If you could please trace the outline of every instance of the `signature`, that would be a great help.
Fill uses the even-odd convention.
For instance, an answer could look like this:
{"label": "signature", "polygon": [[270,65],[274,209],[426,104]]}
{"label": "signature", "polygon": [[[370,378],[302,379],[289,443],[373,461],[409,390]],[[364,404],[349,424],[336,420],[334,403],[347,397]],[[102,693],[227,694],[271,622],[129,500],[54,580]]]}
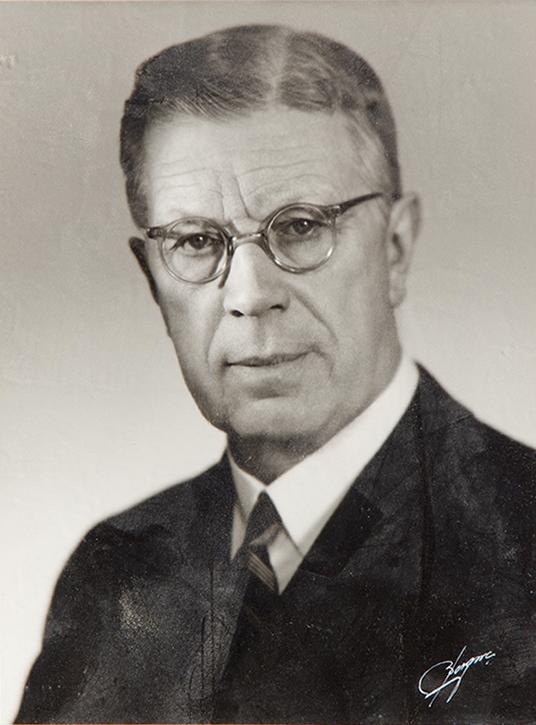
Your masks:
{"label": "signature", "polygon": [[[493,651],[488,651],[461,661],[468,646],[464,646],[455,661],[448,660],[439,662],[433,665],[423,673],[419,680],[418,687],[420,693],[424,696],[425,700],[430,700],[429,707],[431,707],[440,693],[444,690],[451,688],[448,696],[445,702],[449,703],[457,692],[461,684],[463,678],[470,668],[478,664],[488,665],[496,655]],[[437,684],[438,680],[444,673],[444,678],[440,684]]]}

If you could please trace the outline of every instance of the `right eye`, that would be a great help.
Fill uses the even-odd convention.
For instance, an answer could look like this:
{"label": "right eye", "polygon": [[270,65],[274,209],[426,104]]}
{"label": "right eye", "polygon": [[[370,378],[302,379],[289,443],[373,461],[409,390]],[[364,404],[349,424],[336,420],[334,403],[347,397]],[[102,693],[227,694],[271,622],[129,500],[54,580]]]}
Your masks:
{"label": "right eye", "polygon": [[196,233],[192,234],[178,236],[174,235],[167,241],[171,242],[169,249],[170,252],[177,252],[184,255],[191,256],[198,256],[211,255],[220,252],[222,247],[222,241],[220,237],[215,236],[205,233]]}

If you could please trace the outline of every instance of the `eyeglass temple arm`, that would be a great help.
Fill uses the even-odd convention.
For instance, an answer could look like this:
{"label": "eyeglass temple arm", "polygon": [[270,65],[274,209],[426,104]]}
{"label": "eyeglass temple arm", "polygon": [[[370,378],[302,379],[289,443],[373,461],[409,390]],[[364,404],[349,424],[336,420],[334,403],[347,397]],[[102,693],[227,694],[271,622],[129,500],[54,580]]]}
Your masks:
{"label": "eyeglass temple arm", "polygon": [[[389,194],[382,192],[372,192],[329,207],[336,216],[343,214],[349,209],[360,204],[378,197],[385,197],[395,202],[401,196],[397,193]],[[148,238],[153,239],[158,237],[169,225],[162,226],[144,228],[144,232]]]}
{"label": "eyeglass temple arm", "polygon": [[333,209],[336,215],[341,215],[351,208],[367,201],[381,197],[385,197],[394,200],[398,198],[398,194],[388,194],[381,192],[373,192],[368,194],[357,197],[336,205]]}

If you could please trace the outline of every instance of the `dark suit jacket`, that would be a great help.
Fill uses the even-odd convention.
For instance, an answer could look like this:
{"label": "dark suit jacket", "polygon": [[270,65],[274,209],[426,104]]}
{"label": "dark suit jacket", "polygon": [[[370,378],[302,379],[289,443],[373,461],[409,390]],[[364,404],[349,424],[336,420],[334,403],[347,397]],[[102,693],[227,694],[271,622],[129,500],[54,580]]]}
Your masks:
{"label": "dark suit jacket", "polygon": [[229,561],[233,485],[225,459],[197,478],[171,488],[90,530],[69,561],[57,585],[48,618],[43,648],[30,674],[17,722],[170,722],[491,723],[536,723],[535,453],[482,424],[446,394],[422,369],[419,386],[411,405],[389,439],[357,479],[284,592],[267,605],[266,614],[234,674],[227,669],[223,680],[246,582],[243,568]]}

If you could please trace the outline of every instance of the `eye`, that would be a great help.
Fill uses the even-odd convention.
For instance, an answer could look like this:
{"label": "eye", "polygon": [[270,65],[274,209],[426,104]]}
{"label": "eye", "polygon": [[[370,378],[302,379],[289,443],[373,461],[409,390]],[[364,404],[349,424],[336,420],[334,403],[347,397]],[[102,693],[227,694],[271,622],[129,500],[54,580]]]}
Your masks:
{"label": "eye", "polygon": [[296,219],[283,224],[283,231],[287,233],[298,236],[306,236],[314,230],[319,228],[322,225],[318,221],[311,219],[304,219]]}
{"label": "eye", "polygon": [[222,241],[220,237],[211,235],[206,233],[196,233],[185,236],[181,236],[173,240],[170,251],[179,253],[190,256],[200,256],[213,254],[219,252],[222,246]]}
{"label": "eye", "polygon": [[299,241],[303,241],[315,238],[322,230],[326,228],[324,221],[306,217],[279,219],[272,229],[272,233],[282,242]]}

